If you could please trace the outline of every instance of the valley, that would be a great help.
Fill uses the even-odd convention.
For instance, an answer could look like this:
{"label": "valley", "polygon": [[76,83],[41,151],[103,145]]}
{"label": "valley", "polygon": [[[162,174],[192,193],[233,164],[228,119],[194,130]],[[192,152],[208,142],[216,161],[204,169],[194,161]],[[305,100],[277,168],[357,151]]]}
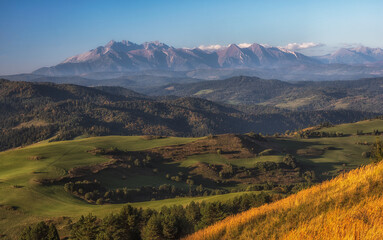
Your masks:
{"label": "valley", "polygon": [[383,2],[378,0],[318,1],[199,1],[153,1],[98,1],[0,0],[0,33],[0,240],[302,240],[383,240],[383,33],[381,29]]}
{"label": "valley", "polygon": [[[88,87],[66,84],[18,82],[4,80],[0,80],[0,110],[5,113],[0,116],[1,128],[0,143],[0,149],[3,150],[29,144],[43,140],[57,141],[72,139],[81,135],[92,136],[123,135],[153,135],[195,137],[213,134],[257,132],[271,134],[300,129],[325,122],[336,124],[357,121],[376,116],[380,114],[380,105],[375,104],[380,88],[376,89],[376,93],[362,103],[370,108],[372,112],[348,109],[336,109],[324,110],[308,109],[300,111],[296,111],[269,106],[255,105],[236,105],[213,102],[202,98],[165,96],[153,97],[145,95],[120,87]],[[261,80],[268,84],[269,80]],[[365,94],[370,92],[366,89]]]}
{"label": "valley", "polygon": [[383,78],[377,78],[363,79],[348,81],[325,81],[315,82],[309,81],[289,82],[277,80],[269,80],[252,77],[240,76],[223,80],[205,81],[195,83],[181,84],[169,84],[154,90],[148,94],[165,95],[173,95],[185,97],[195,97],[204,98],[216,102],[241,105],[258,105],[293,111],[324,110],[337,110],[344,109],[357,111],[362,110],[368,112],[382,112],[381,104],[383,93]]}

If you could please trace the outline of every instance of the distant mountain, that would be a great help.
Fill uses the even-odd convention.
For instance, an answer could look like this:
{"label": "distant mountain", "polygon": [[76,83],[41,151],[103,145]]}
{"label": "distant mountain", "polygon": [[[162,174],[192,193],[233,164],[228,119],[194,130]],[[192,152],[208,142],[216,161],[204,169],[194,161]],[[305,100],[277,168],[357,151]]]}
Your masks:
{"label": "distant mountain", "polygon": [[335,63],[346,64],[365,64],[378,62],[383,61],[383,49],[379,48],[371,48],[363,46],[352,48],[342,48],[331,54],[325,55],[326,56],[316,57],[323,62],[331,64]]}
{"label": "distant mountain", "polygon": [[184,71],[197,69],[226,68],[245,68],[258,66],[268,67],[286,65],[308,64],[319,63],[316,59],[311,58],[299,53],[280,48],[263,46],[258,44],[254,44],[245,48],[241,48],[234,44],[222,49],[215,51],[208,51],[197,48],[192,49],[182,48],[175,48],[159,42],[146,42],[142,44],[136,44],[129,41],[125,41],[119,42],[111,41],[105,45],[89,51],[69,58],[57,65],[52,67],[46,67],[36,70],[34,74],[57,76],[70,75],[78,75],[97,72],[123,72],[128,71],[161,70]]}
{"label": "distant mountain", "polygon": [[266,79],[278,79],[288,81],[350,80],[383,76],[383,50],[379,48],[360,47],[356,48],[345,48],[324,56],[306,56],[298,52],[288,50],[281,47],[273,47],[261,44],[232,44],[218,49],[196,48],[176,48],[157,41],[138,44],[128,41],[111,41],[104,46],[100,46],[87,52],[68,58],[56,66],[40,68],[30,74],[20,74],[0,77],[9,80],[35,81],[80,84],[86,86],[99,86],[103,85],[127,87],[145,94],[147,86],[156,87],[179,81],[181,83],[223,79],[240,75],[260,77]]}
{"label": "distant mountain", "polygon": [[14,75],[0,76],[1,78],[13,81],[43,82],[49,82],[59,84],[73,84],[92,87],[99,86],[110,86],[123,87],[144,93],[149,89],[154,87],[158,87],[173,83],[188,83],[200,81],[200,79],[188,77],[184,75],[171,73],[167,74],[158,73],[158,75],[149,75],[154,73],[149,72],[147,73],[136,73],[128,75],[116,73],[101,73],[97,76],[95,72],[88,75],[78,76],[50,76],[31,74],[18,74]]}

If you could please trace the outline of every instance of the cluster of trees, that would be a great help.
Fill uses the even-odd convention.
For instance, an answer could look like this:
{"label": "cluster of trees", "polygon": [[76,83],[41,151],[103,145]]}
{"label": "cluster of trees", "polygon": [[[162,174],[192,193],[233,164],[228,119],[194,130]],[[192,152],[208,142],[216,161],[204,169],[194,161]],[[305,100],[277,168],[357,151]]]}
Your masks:
{"label": "cluster of trees", "polygon": [[[71,239],[79,240],[88,239],[106,240],[117,239],[144,240],[153,240],[178,239],[206,227],[227,217],[270,202],[280,199],[265,193],[259,194],[244,194],[231,200],[224,202],[202,202],[200,203],[192,202],[186,206],[176,205],[169,207],[162,207],[160,211],[149,209],[135,208],[129,205],[122,208],[118,214],[111,214],[102,219],[90,214],[86,216],[81,216],[78,221],[70,225]],[[25,229],[20,236],[20,240],[59,240],[60,238],[54,225],[41,222],[39,224]]]}
{"label": "cluster of trees", "polygon": [[302,138],[308,139],[309,138],[314,138],[331,137],[343,137],[344,135],[343,133],[339,132],[327,132],[309,131],[304,131],[299,133],[299,137]]}
{"label": "cluster of trees", "polygon": [[229,178],[236,174],[236,168],[231,164],[224,164],[221,168],[221,170],[219,172],[219,177],[223,178],[226,179],[224,178]]}
{"label": "cluster of trees", "polygon": [[370,133],[364,133],[363,130],[357,130],[356,133],[358,135],[373,135],[377,136],[382,134],[382,132],[377,129],[375,129]]}
{"label": "cluster of trees", "polygon": [[[103,155],[110,155],[122,160],[128,163],[127,167],[129,168],[136,167],[144,167],[153,168],[152,159],[154,157],[147,153],[138,151],[130,152],[121,150],[115,147],[112,147],[108,149],[102,148],[97,148],[93,150],[90,151],[93,153]],[[160,156],[155,156],[155,158],[163,158]],[[158,169],[154,171],[154,172],[158,172]]]}
{"label": "cluster of trees", "polygon": [[285,166],[280,163],[279,163],[268,161],[264,161],[266,162],[258,162],[256,163],[254,168],[255,172],[255,174],[259,172],[262,173],[274,170],[279,168],[283,166]]}
{"label": "cluster of trees", "polygon": [[111,203],[122,203],[154,200],[190,196],[205,196],[223,194],[228,192],[227,190],[215,189],[214,190],[205,188],[202,185],[194,186],[190,179],[185,182],[189,184],[189,188],[177,188],[176,186],[167,184],[160,185],[159,187],[143,186],[137,189],[120,188],[107,190],[97,180],[91,181],[86,180],[66,183],[64,186],[65,191],[75,195],[89,202],[98,204]]}
{"label": "cluster of trees", "polygon": [[285,165],[294,169],[298,166],[298,163],[296,159],[293,155],[289,154],[287,154],[283,159],[283,161],[282,161]]}
{"label": "cluster of trees", "polygon": [[296,159],[293,155],[289,154],[288,154],[283,158],[282,162],[277,162],[279,163],[269,161],[261,162],[257,162],[255,165],[254,169],[256,172],[260,172],[262,173],[278,169],[285,169],[287,168],[294,169],[298,167],[298,163]]}
{"label": "cluster of trees", "polygon": [[[281,184],[277,185],[272,182],[268,181],[265,183],[261,184],[257,184],[248,186],[244,189],[242,190],[249,191],[262,191],[266,190],[267,191],[271,190],[276,193],[286,194],[286,195],[294,193],[296,193],[301,190],[305,189],[313,185],[312,181],[308,182],[303,182],[295,184],[287,184],[289,185]],[[275,198],[279,195],[274,195]]]}

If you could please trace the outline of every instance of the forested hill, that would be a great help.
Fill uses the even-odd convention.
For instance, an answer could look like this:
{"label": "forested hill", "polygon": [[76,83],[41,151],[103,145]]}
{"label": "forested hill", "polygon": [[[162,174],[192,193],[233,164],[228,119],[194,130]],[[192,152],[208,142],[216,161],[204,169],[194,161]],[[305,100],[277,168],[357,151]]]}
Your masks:
{"label": "forested hill", "polygon": [[305,111],[306,110],[332,110],[337,109],[360,110],[383,113],[383,105],[379,103],[383,102],[383,78],[375,78],[346,81],[328,81],[314,82],[310,81],[293,83],[276,80],[267,80],[254,77],[239,76],[223,80],[206,81],[184,84],[171,84],[152,90],[152,95],[161,95],[194,96],[204,98],[213,101],[237,104],[261,104],[265,106],[274,106],[285,109]]}
{"label": "forested hill", "polygon": [[334,123],[351,122],[374,116],[374,114],[343,110],[329,111],[305,111],[301,112],[281,111],[277,108],[252,106],[252,108],[218,104],[205,99],[187,97],[183,98],[151,98],[120,87],[93,88],[74,85],[45,83],[15,82],[4,80],[0,80],[0,145],[1,150],[28,144],[50,138],[54,140],[66,140],[82,135],[152,135],[193,136],[202,136],[210,134],[256,132],[271,133],[300,128],[328,121]]}

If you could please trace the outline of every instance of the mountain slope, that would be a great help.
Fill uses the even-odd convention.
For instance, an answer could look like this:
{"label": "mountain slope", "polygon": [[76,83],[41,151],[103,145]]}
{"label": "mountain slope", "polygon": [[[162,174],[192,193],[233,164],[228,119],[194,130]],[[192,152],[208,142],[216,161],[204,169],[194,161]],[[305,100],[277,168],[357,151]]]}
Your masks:
{"label": "mountain slope", "polygon": [[383,185],[383,161],[376,165],[369,165],[352,171],[329,181],[300,192],[287,198],[274,203],[250,210],[241,214],[231,217],[186,238],[190,240],[205,239],[264,239],[383,239],[383,233],[383,199],[382,195]]}

